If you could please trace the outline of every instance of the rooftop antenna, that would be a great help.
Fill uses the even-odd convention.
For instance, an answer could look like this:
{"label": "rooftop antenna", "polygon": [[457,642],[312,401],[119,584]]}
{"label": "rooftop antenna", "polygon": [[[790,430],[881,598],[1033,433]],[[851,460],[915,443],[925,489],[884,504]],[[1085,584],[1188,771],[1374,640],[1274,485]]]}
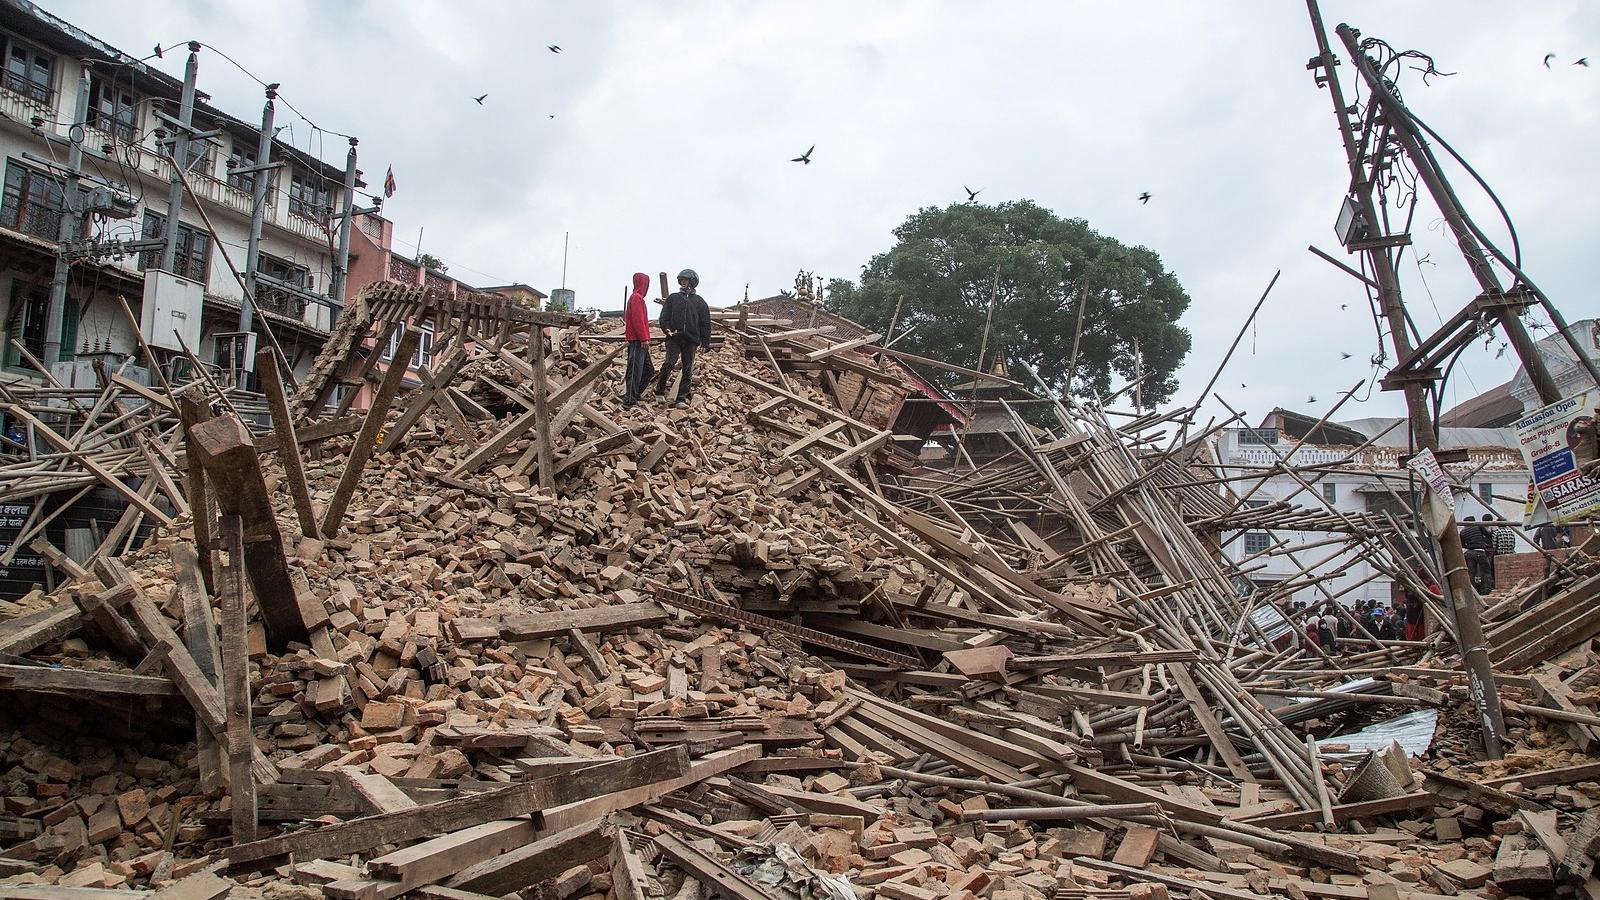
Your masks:
{"label": "rooftop antenna", "polygon": [[563,261],[562,284],[563,290],[566,286],[566,278],[567,266],[568,248],[570,232],[564,232]]}
{"label": "rooftop antenna", "polygon": [[419,235],[416,247],[416,263],[420,266],[423,253],[422,252],[422,242],[424,230],[424,226],[419,226]]}

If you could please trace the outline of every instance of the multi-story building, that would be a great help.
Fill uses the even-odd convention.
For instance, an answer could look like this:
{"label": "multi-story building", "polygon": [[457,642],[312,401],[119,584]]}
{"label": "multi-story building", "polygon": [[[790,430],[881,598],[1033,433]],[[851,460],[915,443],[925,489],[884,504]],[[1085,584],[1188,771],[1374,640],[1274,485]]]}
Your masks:
{"label": "multi-story building", "polygon": [[[1277,408],[1255,428],[1225,428],[1214,441],[1217,463],[1230,486],[1248,507],[1267,507],[1282,501],[1319,513],[1330,509],[1362,519],[1367,514],[1392,513],[1401,524],[1410,521],[1413,487],[1403,461],[1410,453],[1406,423],[1393,418],[1372,418],[1333,423]],[[1372,598],[1386,603],[1392,599],[1391,579],[1373,567],[1369,558],[1353,553],[1332,556],[1326,532],[1277,528],[1223,534],[1224,553],[1235,562],[1254,557],[1245,567],[1251,580],[1264,588],[1294,576],[1304,568],[1313,574],[1337,573],[1321,585],[1346,604]],[[1507,428],[1444,428],[1440,429],[1440,450],[1465,451],[1466,460],[1444,465],[1458,486],[1470,489],[1456,496],[1457,516],[1520,522],[1530,481],[1513,433]],[[1293,475],[1267,472],[1282,462],[1312,484],[1312,496]],[[1324,594],[1307,587],[1295,598],[1312,602]],[[1263,484],[1247,475],[1268,474]],[[1530,547],[1524,538],[1517,538],[1522,550]]]}
{"label": "multi-story building", "polygon": [[[185,174],[205,213],[187,192],[181,204],[173,272],[188,301],[158,317],[143,308],[147,271],[160,267],[160,249],[116,252],[113,242],[161,238],[169,226],[170,142],[179,108],[184,84],[25,0],[0,0],[0,153],[3,157],[4,189],[0,207],[0,378],[39,378],[17,345],[48,365],[69,385],[91,377],[80,358],[100,354],[136,358],[131,374],[148,379],[132,327],[116,301],[122,295],[142,324],[160,365],[182,367],[182,352],[170,331],[189,332],[184,344],[206,365],[226,356],[216,337],[239,331],[244,289],[234,269],[244,278],[257,178],[267,178],[256,275],[257,292],[251,332],[269,327],[295,370],[306,369],[339,313],[335,289],[337,216],[344,208],[345,165],[331,166],[276,139],[270,143],[272,170],[256,170],[261,128],[212,107],[202,89],[196,96],[192,126],[209,137],[189,143]],[[89,252],[72,255],[65,298],[60,305],[59,351],[45,361],[52,284],[63,218],[69,218],[68,236]],[[83,177],[76,186],[67,164],[74,143],[81,152]],[[94,202],[67,201],[72,193],[96,194]],[[218,60],[201,49],[200,61]]]}

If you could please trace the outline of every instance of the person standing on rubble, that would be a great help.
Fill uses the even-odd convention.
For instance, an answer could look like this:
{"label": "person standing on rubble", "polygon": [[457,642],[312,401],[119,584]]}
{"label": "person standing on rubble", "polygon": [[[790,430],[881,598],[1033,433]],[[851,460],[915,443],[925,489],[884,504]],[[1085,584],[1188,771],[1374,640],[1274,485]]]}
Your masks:
{"label": "person standing on rubble", "polygon": [[697,292],[699,280],[697,273],[691,269],[683,269],[678,275],[679,291],[672,293],[664,302],[658,323],[667,337],[664,362],[658,376],[656,391],[658,397],[664,397],[673,369],[682,358],[682,375],[674,406],[686,406],[692,395],[692,378],[694,358],[698,349],[709,349],[711,345],[711,322],[708,304]]}
{"label": "person standing on rubble", "polygon": [[641,398],[655,374],[653,362],[649,349],[650,333],[650,323],[645,300],[650,284],[649,275],[637,271],[633,276],[633,290],[629,296],[624,310],[625,330],[624,334],[627,346],[625,385],[623,408],[631,408]]}

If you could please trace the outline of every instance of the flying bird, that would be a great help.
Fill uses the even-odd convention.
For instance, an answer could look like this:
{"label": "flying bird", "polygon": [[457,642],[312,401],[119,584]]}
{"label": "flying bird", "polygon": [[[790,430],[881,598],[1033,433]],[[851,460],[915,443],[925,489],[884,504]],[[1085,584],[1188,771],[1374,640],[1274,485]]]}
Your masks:
{"label": "flying bird", "polygon": [[968,202],[975,202],[975,199],[978,193],[981,193],[983,189],[979,189],[974,191],[964,185],[962,187],[968,196]]}
{"label": "flying bird", "polygon": [[1307,403],[1313,403],[1317,402],[1315,396],[1308,396]]}
{"label": "flying bird", "polygon": [[1147,191],[1140,194],[1138,199],[1140,200],[1142,204],[1147,204],[1152,196],[1150,192]]}
{"label": "flying bird", "polygon": [[554,119],[556,115],[552,114],[549,114],[548,117],[550,119]]}
{"label": "flying bird", "polygon": [[1572,64],[1578,66],[1589,67],[1590,65],[1586,56],[1577,60]]}
{"label": "flying bird", "polygon": [[805,153],[798,157],[792,159],[789,161],[801,163],[808,166],[810,162],[810,157],[816,146],[812,145]]}
{"label": "flying bird", "polygon": [[474,98],[475,102],[481,106],[488,95],[486,92],[485,94],[478,96]]}
{"label": "flying bird", "polygon": [[551,44],[553,45],[548,45],[547,49],[551,52],[556,54],[560,54],[562,52],[562,48],[558,45]]}
{"label": "flying bird", "polygon": [[1553,53],[1547,53],[1544,57],[1543,62],[1544,66],[1548,69],[1550,68],[1550,63],[1553,58],[1557,55]]}
{"label": "flying bird", "polygon": [[1345,352],[1340,352],[1341,359],[1347,359],[1351,358],[1352,354]]}
{"label": "flying bird", "polygon": [[1348,304],[1341,304],[1340,307],[1341,310],[1347,310],[1348,308]]}

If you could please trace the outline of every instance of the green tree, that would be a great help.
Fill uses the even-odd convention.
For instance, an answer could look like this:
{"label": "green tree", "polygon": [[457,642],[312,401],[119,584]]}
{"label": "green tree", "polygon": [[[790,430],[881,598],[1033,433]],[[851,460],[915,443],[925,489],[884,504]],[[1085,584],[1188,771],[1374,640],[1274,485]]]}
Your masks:
{"label": "green tree", "polygon": [[422,253],[418,259],[418,264],[429,270],[443,274],[448,272],[448,267],[440,258],[428,253]]}
{"label": "green tree", "polygon": [[1126,381],[1136,377],[1136,348],[1148,377],[1141,388],[1147,406],[1166,400],[1177,387],[1175,373],[1191,345],[1190,334],[1176,323],[1189,304],[1189,296],[1152,250],[1128,246],[1094,231],[1084,219],[1065,219],[1027,199],[993,206],[967,203],[917,211],[895,230],[896,244],[864,266],[860,284],[838,279],[831,282],[824,306],[883,333],[901,302],[896,334],[915,328],[895,347],[970,368],[976,364],[992,291],[996,297],[984,368],[991,366],[998,352],[1007,362],[1031,364],[1055,393],[1066,385],[1080,305],[1086,302],[1073,393],[1109,393],[1114,373]]}

